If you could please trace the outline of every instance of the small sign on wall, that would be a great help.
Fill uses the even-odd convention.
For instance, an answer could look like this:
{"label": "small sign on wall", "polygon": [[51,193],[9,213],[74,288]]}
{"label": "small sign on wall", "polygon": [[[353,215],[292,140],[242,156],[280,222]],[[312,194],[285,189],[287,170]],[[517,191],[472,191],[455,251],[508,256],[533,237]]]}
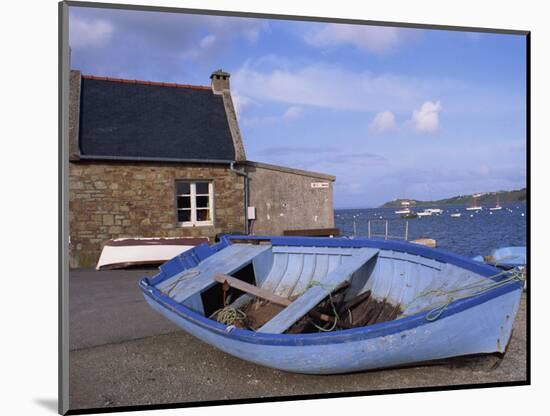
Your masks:
{"label": "small sign on wall", "polygon": [[311,184],[311,188],[329,188],[329,183],[327,182],[312,182]]}

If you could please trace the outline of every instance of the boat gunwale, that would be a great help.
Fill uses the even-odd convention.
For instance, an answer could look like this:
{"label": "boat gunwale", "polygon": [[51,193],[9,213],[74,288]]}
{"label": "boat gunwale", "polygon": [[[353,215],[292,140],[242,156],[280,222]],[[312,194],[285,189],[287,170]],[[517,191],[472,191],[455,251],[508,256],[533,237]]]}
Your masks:
{"label": "boat gunwale", "polygon": [[[247,343],[271,345],[290,346],[318,345],[349,342],[385,336],[401,332],[434,322],[426,319],[426,315],[431,311],[425,311],[403,318],[362,327],[329,332],[304,334],[274,334],[257,332],[233,327],[232,329],[196,312],[165,295],[154,286],[170,276],[158,276],[151,278],[145,277],[140,282],[140,288],[145,295],[165,309],[194,324],[222,336]],[[223,236],[219,243],[212,247],[214,253],[231,244],[231,240],[269,240],[273,246],[279,245],[341,247],[371,247],[414,254],[452,264],[491,279],[497,282],[509,276],[509,274],[493,266],[476,262],[468,258],[444,251],[403,242],[382,240],[305,237],[291,237],[235,236]],[[513,281],[503,285],[474,296],[453,301],[444,308],[438,320],[445,318],[515,290],[521,290],[522,282]]]}
{"label": "boat gunwale", "polygon": [[[491,264],[477,262],[467,257],[438,248],[434,248],[402,241],[361,238],[344,238],[285,236],[257,236],[235,235],[222,235],[218,243],[208,247],[211,251],[210,256],[232,244],[232,240],[268,241],[274,246],[310,246],[352,248],[377,248],[383,250],[403,252],[407,254],[416,255],[444,263],[448,263],[486,277],[491,277],[494,281],[499,281],[503,278],[492,278],[492,277],[502,271]],[[172,277],[161,272],[155,276],[149,278],[151,284],[155,286]],[[195,249],[202,247],[198,246],[181,254],[192,256]],[[182,264],[182,270],[189,268]]]}

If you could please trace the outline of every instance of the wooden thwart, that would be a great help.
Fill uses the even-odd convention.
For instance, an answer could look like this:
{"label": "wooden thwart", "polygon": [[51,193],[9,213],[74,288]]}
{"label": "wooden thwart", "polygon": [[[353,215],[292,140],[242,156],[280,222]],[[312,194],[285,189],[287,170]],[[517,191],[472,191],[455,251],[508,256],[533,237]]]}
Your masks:
{"label": "wooden thwart", "polygon": [[215,274],[213,277],[214,280],[222,284],[227,283],[231,287],[253,295],[260,298],[268,301],[282,306],[286,306],[291,305],[292,301],[286,298],[277,295],[269,291],[265,290],[253,285],[247,283],[243,281],[227,275],[223,274]]}
{"label": "wooden thwart", "polygon": [[[212,279],[223,285],[226,284],[231,287],[278,305],[286,307],[292,303],[290,299],[279,296],[271,292],[253,285],[252,285],[228,275],[222,274],[215,274]],[[309,313],[313,316],[326,322],[334,323],[334,317],[311,310]],[[334,290],[338,291],[349,286],[349,282],[345,281]]]}
{"label": "wooden thwart", "polygon": [[344,264],[338,267],[328,274],[321,285],[316,285],[310,288],[294,302],[278,314],[271,320],[261,327],[258,332],[267,333],[282,333],[289,328],[303,316],[307,314],[320,302],[337,288],[342,283],[350,280],[353,274],[378,254],[379,249],[371,248],[362,248]]}

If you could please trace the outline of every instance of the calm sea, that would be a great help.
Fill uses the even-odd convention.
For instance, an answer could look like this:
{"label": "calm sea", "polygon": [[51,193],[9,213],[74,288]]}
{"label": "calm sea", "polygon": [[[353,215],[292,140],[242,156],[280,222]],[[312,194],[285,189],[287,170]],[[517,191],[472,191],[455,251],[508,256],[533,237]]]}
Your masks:
{"label": "calm sea", "polygon": [[[425,237],[436,239],[438,247],[450,251],[471,257],[479,254],[488,255],[492,249],[507,246],[526,246],[526,220],[527,212],[525,203],[502,204],[503,209],[499,211],[491,211],[487,208],[475,213],[466,210],[464,206],[429,207],[444,209],[442,214],[419,218],[403,219],[399,215],[394,213],[395,208],[348,209],[335,211],[335,224],[340,230],[343,235],[350,236],[354,235],[354,221],[357,236],[367,236],[369,219],[371,223],[371,233],[385,234],[385,220],[388,220],[388,235],[404,237],[405,231],[405,225],[408,221],[408,234],[409,240]],[[462,217],[454,218],[449,215],[456,212],[460,212]]]}

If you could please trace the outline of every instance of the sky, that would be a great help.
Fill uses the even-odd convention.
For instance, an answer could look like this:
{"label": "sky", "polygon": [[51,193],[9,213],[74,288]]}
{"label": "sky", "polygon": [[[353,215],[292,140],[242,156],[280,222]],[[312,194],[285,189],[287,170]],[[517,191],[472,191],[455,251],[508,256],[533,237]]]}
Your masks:
{"label": "sky", "polygon": [[248,159],[334,175],[334,208],[358,208],[378,206],[397,197],[430,200],[465,194],[516,189],[526,186],[526,39],[523,35],[497,34],[326,23],[86,8],[72,6],[69,15],[69,41],[71,49],[71,67],[90,75],[202,85],[209,85],[209,75],[218,68],[230,73],[231,90]]}

